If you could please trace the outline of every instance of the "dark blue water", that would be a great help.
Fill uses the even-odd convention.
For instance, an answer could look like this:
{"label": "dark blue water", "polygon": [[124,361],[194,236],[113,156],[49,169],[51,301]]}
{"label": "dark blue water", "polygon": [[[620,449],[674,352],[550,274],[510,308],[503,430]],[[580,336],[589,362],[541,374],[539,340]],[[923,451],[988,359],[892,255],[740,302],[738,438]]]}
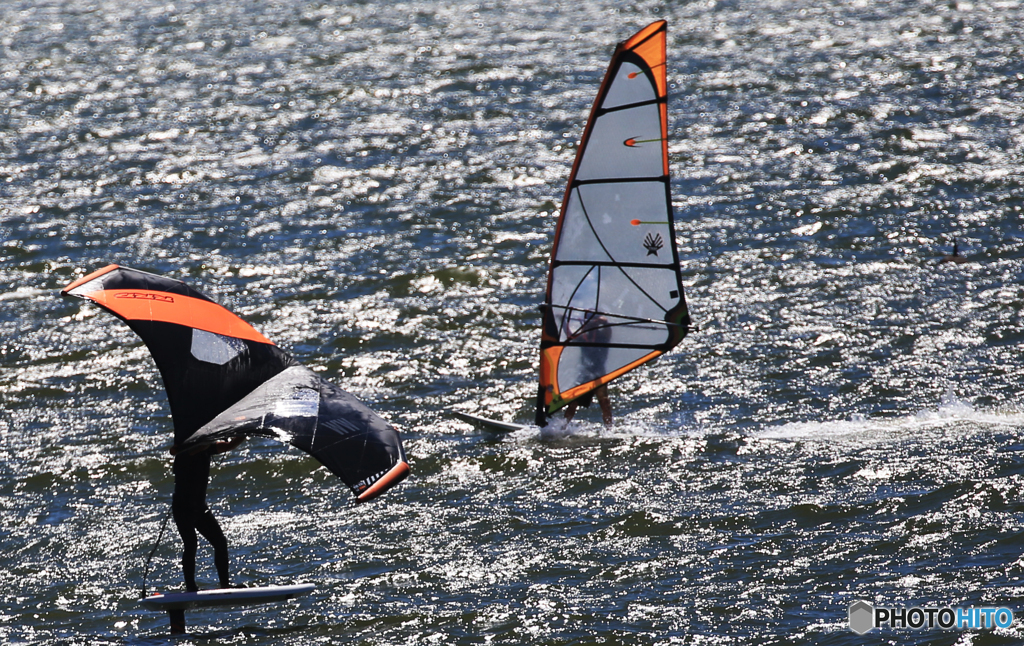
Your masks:
{"label": "dark blue water", "polygon": [[[10,1],[0,7],[0,541],[0,638],[11,644],[165,643],[167,618],[137,608],[146,555],[154,544],[170,499],[170,416],[156,366],[128,327],[96,308],[56,295],[71,280],[111,262],[181,278],[235,311],[296,357],[369,403],[403,433],[414,476],[377,502],[356,508],[336,479],[299,452],[262,440],[216,463],[210,498],[231,542],[235,577],[248,585],[315,582],[314,595],[284,605],[187,614],[192,635],[175,643],[284,644],[1024,644],[1024,475],[1022,382],[1024,83],[1021,2],[795,2],[487,3]],[[614,427],[606,431],[593,410],[564,425],[494,437],[451,418],[450,408],[528,423],[535,389],[539,314],[550,235],[583,124],[614,44],[660,17],[668,20],[672,183],[687,298],[699,330],[664,358],[613,383]],[[858,599],[880,606],[1007,606],[1019,616],[1008,630],[946,631],[888,630],[858,637],[848,629],[847,607]],[[156,550],[149,588],[178,588],[177,537],[171,533]],[[970,263],[937,265],[956,240]],[[200,561],[200,583],[214,585],[211,557]]]}

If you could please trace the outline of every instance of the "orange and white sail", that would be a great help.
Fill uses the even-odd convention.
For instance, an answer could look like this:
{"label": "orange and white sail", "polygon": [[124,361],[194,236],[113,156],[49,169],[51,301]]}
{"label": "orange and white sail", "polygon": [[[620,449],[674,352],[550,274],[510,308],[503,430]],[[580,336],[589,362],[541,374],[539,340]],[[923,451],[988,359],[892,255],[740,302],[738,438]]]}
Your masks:
{"label": "orange and white sail", "polygon": [[671,349],[687,335],[690,321],[682,289],[671,204],[668,153],[666,47],[667,23],[659,20],[617,46],[597,96],[577,152],[555,231],[543,313],[537,423],[543,425],[547,417],[563,406]]}

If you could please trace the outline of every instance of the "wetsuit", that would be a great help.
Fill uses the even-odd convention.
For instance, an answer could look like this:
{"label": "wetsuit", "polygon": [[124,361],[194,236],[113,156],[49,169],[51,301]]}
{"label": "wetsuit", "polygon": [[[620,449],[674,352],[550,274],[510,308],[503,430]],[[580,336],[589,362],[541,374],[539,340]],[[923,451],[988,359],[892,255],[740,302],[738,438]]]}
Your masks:
{"label": "wetsuit", "polygon": [[206,502],[206,492],[210,474],[210,462],[214,449],[210,447],[194,453],[175,455],[173,467],[175,485],[172,501],[172,515],[184,545],[181,561],[187,590],[198,591],[195,578],[196,560],[198,545],[197,531],[214,547],[214,561],[219,576],[221,589],[229,587],[228,556],[227,540]]}
{"label": "wetsuit", "polygon": [[[608,355],[608,347],[604,345],[581,346],[578,381],[584,383],[604,376],[607,372],[606,364]],[[596,396],[600,405],[604,424],[610,427],[612,423],[612,412],[606,385],[602,385],[566,405],[565,414],[566,420],[572,420],[578,407],[589,407]],[[577,339],[586,343],[607,344],[611,339],[612,331],[606,318],[600,315],[594,315],[586,320],[577,333]]]}

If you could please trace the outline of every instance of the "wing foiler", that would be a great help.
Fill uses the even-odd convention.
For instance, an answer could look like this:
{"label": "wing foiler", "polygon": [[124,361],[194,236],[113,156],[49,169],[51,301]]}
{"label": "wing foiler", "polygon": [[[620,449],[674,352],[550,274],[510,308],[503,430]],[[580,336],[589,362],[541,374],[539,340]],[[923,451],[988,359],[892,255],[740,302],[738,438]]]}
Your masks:
{"label": "wing foiler", "polygon": [[556,227],[543,311],[539,386],[536,421],[542,427],[549,416],[567,404],[673,348],[689,332],[690,320],[682,289],[671,202],[667,136],[666,23],[659,20],[617,46],[597,96],[580,143]]}
{"label": "wing foiler", "polygon": [[361,502],[372,499],[408,476],[409,468],[399,435],[392,427],[352,395],[315,375],[237,316],[180,281],[112,264],[66,286],[60,294],[90,300],[125,321],[143,340],[161,373],[170,404],[177,448],[186,449],[236,435],[257,435],[278,438],[312,455],[346,483]]}

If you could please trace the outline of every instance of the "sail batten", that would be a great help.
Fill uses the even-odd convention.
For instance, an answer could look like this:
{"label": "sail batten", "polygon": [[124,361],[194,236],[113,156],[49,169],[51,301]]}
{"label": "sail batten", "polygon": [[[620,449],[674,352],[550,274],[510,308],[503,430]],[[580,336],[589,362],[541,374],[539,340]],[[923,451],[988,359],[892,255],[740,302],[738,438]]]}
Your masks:
{"label": "sail batten", "polygon": [[552,267],[567,266],[594,266],[598,267],[603,266],[612,267],[637,268],[674,269],[677,265],[674,263],[652,263],[630,262],[632,263],[608,261],[604,262],[598,261],[584,261],[565,260],[552,263]]}
{"label": "sail batten", "polygon": [[660,176],[644,177],[640,176],[636,177],[618,178],[603,178],[581,179],[573,180],[571,185],[573,189],[582,186],[615,183],[622,183],[624,184],[633,182],[637,183],[650,182],[660,182],[668,185],[670,178],[666,175],[658,175]]}
{"label": "sail batten", "polygon": [[597,112],[595,116],[599,117],[616,112],[627,110],[654,105],[659,105],[663,103],[663,100],[658,99],[656,100],[644,101],[631,104],[620,105],[618,106],[602,109]]}
{"label": "sail batten", "polygon": [[537,422],[543,426],[547,417],[563,406],[673,348],[689,330],[689,318],[682,289],[671,202],[667,123],[666,22],[654,22],[616,48],[584,129],[556,225],[543,312]]}

